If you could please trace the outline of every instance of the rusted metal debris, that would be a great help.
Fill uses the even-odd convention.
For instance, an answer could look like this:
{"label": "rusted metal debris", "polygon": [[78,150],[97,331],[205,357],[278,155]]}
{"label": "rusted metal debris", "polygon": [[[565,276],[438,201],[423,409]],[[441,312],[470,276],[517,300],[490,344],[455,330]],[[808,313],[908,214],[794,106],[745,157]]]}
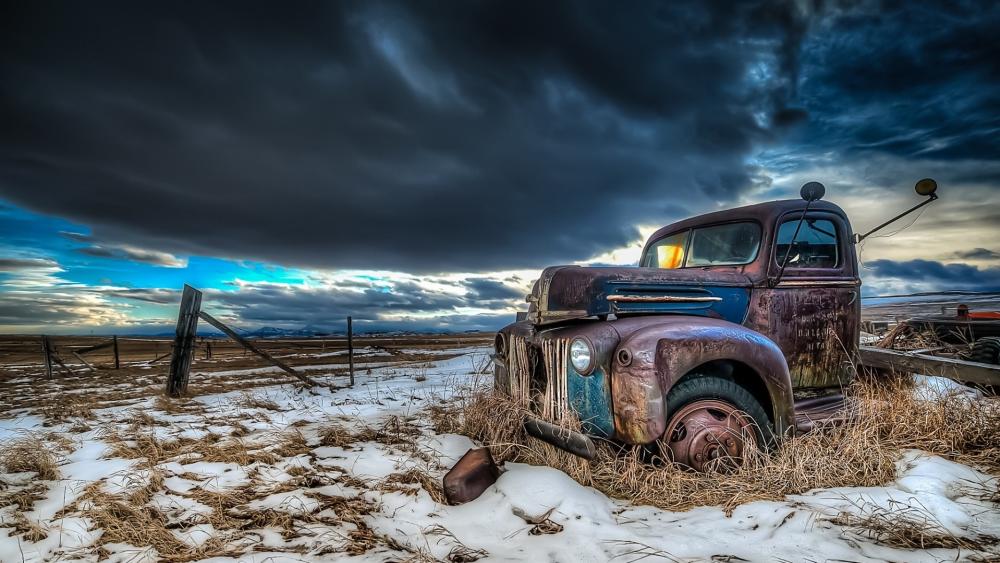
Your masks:
{"label": "rusted metal debris", "polygon": [[448,503],[453,505],[462,504],[476,499],[486,490],[498,480],[500,472],[488,448],[481,448],[477,449],[470,449],[443,478],[443,489]]}

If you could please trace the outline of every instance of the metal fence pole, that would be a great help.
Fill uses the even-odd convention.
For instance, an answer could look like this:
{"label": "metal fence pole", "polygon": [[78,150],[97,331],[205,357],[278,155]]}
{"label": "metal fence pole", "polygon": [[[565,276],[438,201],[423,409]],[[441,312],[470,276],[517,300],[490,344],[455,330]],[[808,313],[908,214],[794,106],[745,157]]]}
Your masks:
{"label": "metal fence pole", "polygon": [[353,339],[352,319],[349,315],[347,318],[347,333],[348,353],[349,363],[350,385],[352,388],[355,382],[354,371],[354,362]]}

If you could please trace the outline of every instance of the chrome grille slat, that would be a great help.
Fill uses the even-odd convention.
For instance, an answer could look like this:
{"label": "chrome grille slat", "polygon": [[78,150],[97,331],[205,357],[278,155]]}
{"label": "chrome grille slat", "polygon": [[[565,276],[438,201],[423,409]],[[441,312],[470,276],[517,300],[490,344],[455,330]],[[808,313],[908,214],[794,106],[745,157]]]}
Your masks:
{"label": "chrome grille slat", "polygon": [[569,341],[564,339],[554,339],[544,341],[542,346],[546,375],[546,397],[543,408],[543,417],[556,422],[560,422],[567,416],[568,402],[568,382],[566,364],[568,357]]}
{"label": "chrome grille slat", "polygon": [[531,368],[527,340],[521,337],[513,336],[511,340],[508,353],[508,374],[510,389],[508,390],[512,399],[522,406],[527,407],[530,400],[530,388]]}
{"label": "chrome grille slat", "polygon": [[544,370],[545,385],[537,402],[540,408],[538,413],[545,419],[555,422],[560,422],[568,415],[568,383],[567,364],[569,356],[569,340],[561,339],[544,340],[541,345],[541,366],[536,366],[533,356],[537,353],[525,337],[511,336],[507,354],[508,380],[509,389],[506,390],[514,401],[526,408],[532,408],[532,384],[533,370],[538,369]]}

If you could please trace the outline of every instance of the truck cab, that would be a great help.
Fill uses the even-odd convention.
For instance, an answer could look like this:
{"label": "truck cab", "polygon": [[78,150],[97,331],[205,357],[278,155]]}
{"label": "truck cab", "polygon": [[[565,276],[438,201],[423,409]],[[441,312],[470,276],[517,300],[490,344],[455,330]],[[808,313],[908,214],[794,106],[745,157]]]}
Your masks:
{"label": "truck cab", "polygon": [[[655,232],[645,244],[638,267],[555,266],[544,270],[528,298],[528,314],[497,332],[494,358],[496,387],[533,413],[525,425],[530,434],[585,457],[593,454],[593,437],[650,447],[667,458],[700,471],[720,459],[740,461],[747,447],[766,447],[796,431],[796,402],[803,406],[825,404],[842,398],[840,391],[850,380],[859,342],[860,320],[860,282],[851,224],[840,206],[815,199],[770,202],[706,214],[671,224]],[[581,432],[565,431],[569,421],[578,421]]]}

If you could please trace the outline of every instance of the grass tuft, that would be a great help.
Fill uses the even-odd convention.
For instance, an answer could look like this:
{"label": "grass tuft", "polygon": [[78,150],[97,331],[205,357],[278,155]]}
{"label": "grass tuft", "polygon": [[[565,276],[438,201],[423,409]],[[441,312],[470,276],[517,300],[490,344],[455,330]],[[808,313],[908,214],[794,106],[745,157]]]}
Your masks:
{"label": "grass tuft", "polygon": [[417,468],[411,468],[406,471],[390,475],[379,485],[379,489],[389,491],[400,492],[407,495],[416,495],[421,488],[426,491],[434,502],[441,504],[447,504],[441,480]]}
{"label": "grass tuft", "polygon": [[40,438],[31,435],[0,443],[0,466],[8,473],[32,472],[36,473],[38,479],[45,480],[54,480],[60,478],[56,459],[52,453],[49,445]]}
{"label": "grass tuft", "polygon": [[828,521],[846,528],[854,533],[886,546],[902,549],[967,549],[980,551],[999,542],[1000,538],[991,535],[979,534],[959,536],[951,532],[923,506],[904,503],[890,499],[886,507],[867,501],[852,502],[856,511],[843,511]]}

